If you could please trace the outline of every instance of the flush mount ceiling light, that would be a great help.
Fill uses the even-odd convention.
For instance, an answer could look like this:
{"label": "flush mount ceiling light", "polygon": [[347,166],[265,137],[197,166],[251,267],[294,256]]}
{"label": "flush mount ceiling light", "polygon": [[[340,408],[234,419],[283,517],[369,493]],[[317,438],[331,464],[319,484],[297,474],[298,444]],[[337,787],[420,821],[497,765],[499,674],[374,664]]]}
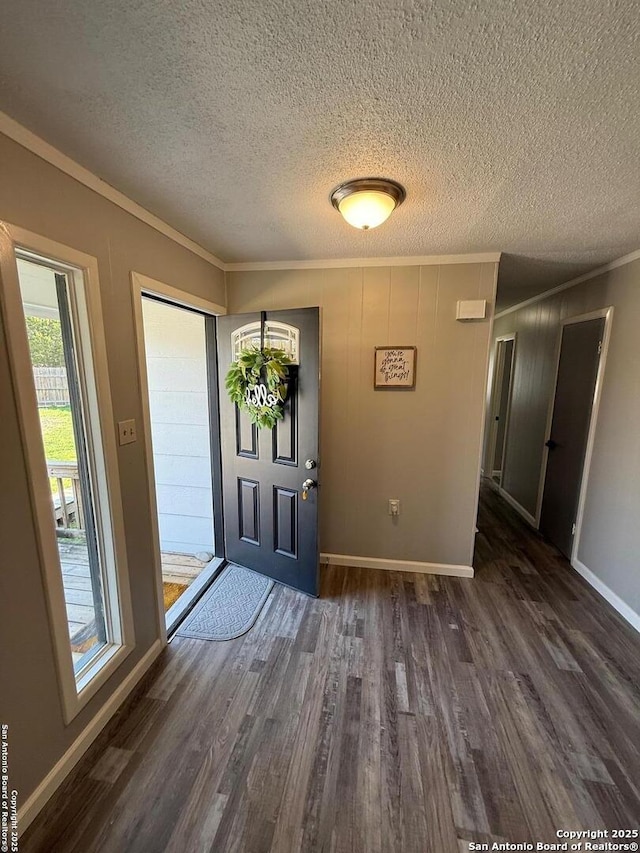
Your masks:
{"label": "flush mount ceiling light", "polygon": [[406,197],[406,190],[398,183],[389,179],[371,178],[363,178],[345,182],[341,184],[332,191],[330,198],[332,204],[349,224],[361,230],[368,230],[378,226],[388,219],[394,209],[400,205]]}

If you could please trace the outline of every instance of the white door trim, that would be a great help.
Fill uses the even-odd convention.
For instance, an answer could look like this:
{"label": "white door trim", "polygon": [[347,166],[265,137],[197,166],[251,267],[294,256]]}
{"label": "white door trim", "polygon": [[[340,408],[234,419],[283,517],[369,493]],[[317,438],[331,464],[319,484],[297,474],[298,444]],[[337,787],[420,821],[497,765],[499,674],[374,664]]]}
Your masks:
{"label": "white door trim", "polygon": [[190,308],[211,316],[218,316],[228,313],[225,307],[139,273],[132,270],[131,277],[135,339],[142,414],[142,427],[144,458],[147,475],[148,499],[150,510],[153,541],[154,573],[156,593],[158,636],[164,646],[167,642],[167,637],[162,575],[160,537],[158,519],[149,398],[149,390],[146,360],[142,299],[144,295],[157,296],[176,306]]}
{"label": "white door trim", "polygon": [[[545,435],[545,442],[550,439],[552,425],[563,333],[566,326],[596,319],[605,319],[602,347],[599,360],[594,393],[591,409],[590,421],[581,482],[576,520],[576,527],[570,560],[572,564],[576,561],[580,539],[590,470],[608,352],[614,311],[613,305],[597,310],[563,319],[560,324],[556,349],[556,363],[552,394],[549,402]],[[549,451],[545,444],[542,460],[535,521],[538,528],[540,523]]]}

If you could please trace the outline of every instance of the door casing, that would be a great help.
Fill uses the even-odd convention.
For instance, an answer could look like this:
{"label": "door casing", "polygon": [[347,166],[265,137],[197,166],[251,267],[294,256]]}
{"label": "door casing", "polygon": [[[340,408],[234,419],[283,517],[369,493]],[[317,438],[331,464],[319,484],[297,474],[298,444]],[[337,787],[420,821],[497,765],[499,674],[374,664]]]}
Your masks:
{"label": "door casing", "polygon": [[[158,634],[163,644],[167,644],[167,631],[164,604],[160,540],[156,495],[156,488],[151,436],[151,422],[145,352],[142,300],[145,295],[157,298],[175,306],[194,310],[212,319],[227,313],[225,307],[133,271],[131,275],[132,296],[142,413],[142,431],[148,486],[148,492],[153,540],[154,573],[156,589]],[[214,478],[214,532],[216,536],[216,556],[221,566],[225,558],[219,554],[222,522],[221,476],[217,485]],[[209,361],[209,376],[217,377],[214,344],[212,357],[208,331],[207,333],[207,357]],[[212,441],[212,466],[219,465],[219,450]],[[210,395],[217,399],[217,384]]]}

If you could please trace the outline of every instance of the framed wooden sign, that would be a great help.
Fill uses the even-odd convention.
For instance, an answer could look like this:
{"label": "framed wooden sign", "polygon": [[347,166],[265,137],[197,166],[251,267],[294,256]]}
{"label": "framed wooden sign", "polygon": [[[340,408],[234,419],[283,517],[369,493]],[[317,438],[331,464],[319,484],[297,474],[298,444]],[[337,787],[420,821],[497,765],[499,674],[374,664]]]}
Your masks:
{"label": "framed wooden sign", "polygon": [[374,389],[404,389],[411,390],[415,388],[415,377],[417,348],[413,346],[375,347]]}

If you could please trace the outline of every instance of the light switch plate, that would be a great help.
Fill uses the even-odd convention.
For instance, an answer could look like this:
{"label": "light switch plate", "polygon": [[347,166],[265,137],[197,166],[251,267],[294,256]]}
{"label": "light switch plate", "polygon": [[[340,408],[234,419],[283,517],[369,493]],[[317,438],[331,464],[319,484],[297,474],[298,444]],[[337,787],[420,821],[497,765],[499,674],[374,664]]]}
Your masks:
{"label": "light switch plate", "polygon": [[134,419],[131,419],[118,422],[118,430],[119,444],[124,445],[136,442],[137,438],[136,433],[136,425]]}

